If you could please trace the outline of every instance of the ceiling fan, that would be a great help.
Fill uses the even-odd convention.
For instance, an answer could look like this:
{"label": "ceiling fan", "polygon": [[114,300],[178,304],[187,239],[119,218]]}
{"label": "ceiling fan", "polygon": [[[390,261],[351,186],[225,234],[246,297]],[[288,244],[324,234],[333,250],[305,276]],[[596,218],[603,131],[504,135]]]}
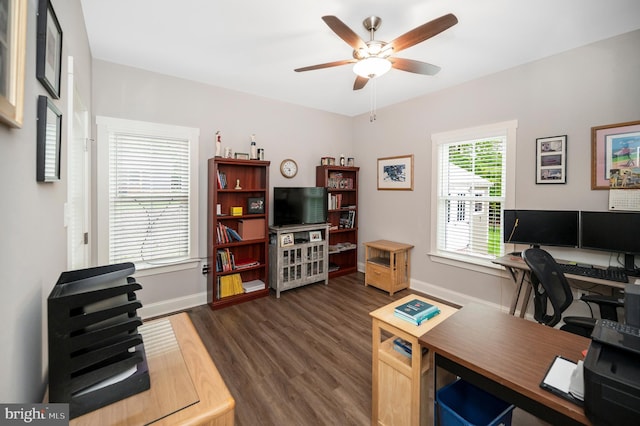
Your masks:
{"label": "ceiling fan", "polygon": [[354,63],[354,71],[357,76],[352,90],[358,90],[363,88],[371,78],[377,77],[385,73],[392,67],[404,71],[426,75],[434,75],[440,71],[440,67],[427,63],[410,59],[398,58],[392,55],[428,39],[444,31],[457,23],[457,18],[452,14],[446,14],[411,30],[388,43],[374,39],[375,31],[380,27],[382,20],[376,16],[370,16],[363,21],[363,25],[370,34],[370,40],[365,42],[360,37],[338,18],[334,16],[322,16],[323,21],[341,38],[353,48],[353,59],[337,61],[299,68],[294,71],[299,72],[321,69]]}

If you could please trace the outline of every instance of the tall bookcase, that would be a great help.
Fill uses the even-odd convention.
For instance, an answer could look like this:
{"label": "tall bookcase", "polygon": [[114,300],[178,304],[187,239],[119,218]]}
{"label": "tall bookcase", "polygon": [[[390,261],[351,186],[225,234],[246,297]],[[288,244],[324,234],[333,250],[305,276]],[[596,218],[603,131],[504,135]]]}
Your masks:
{"label": "tall bookcase", "polygon": [[[208,160],[208,265],[208,300],[211,307],[215,309],[269,295],[268,247],[269,175],[269,161],[230,159],[217,157]],[[230,282],[239,282],[239,276],[245,288],[254,285],[244,290],[237,288],[229,287]]]}
{"label": "tall bookcase", "polygon": [[329,196],[329,208],[328,212],[329,230],[329,277],[331,278],[355,272],[357,271],[358,201],[358,167],[350,167],[326,165],[316,167],[316,186],[327,187]]}

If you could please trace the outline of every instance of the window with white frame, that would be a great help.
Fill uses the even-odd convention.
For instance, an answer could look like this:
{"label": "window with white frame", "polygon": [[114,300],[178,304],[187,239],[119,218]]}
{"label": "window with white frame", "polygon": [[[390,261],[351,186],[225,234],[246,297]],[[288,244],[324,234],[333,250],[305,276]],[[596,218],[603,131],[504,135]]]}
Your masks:
{"label": "window with white frame", "polygon": [[97,152],[98,206],[97,218],[98,228],[98,256],[100,263],[134,262],[138,269],[177,263],[197,258],[198,178],[197,172],[199,129],[106,117],[97,117],[98,148]]}
{"label": "window with white frame", "polygon": [[432,220],[431,254],[437,257],[490,266],[491,260],[504,254],[504,246],[502,239],[502,211],[513,204],[515,172],[515,149],[517,121],[513,120],[480,127],[442,133],[432,135],[432,159],[433,163],[432,192],[432,205],[435,209],[431,216]]}

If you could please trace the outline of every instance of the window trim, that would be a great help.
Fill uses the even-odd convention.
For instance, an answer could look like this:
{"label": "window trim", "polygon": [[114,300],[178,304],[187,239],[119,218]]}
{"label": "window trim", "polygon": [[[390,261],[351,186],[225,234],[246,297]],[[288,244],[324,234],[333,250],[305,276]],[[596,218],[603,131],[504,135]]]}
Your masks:
{"label": "window trim", "polygon": [[98,264],[109,264],[109,134],[113,132],[128,132],[165,137],[183,138],[189,140],[190,157],[189,161],[190,165],[189,220],[190,233],[189,238],[189,256],[174,262],[160,263],[152,263],[136,262],[136,270],[166,269],[171,270],[177,268],[182,269],[192,267],[194,263],[199,262],[199,234],[198,229],[199,197],[199,143],[200,129],[174,125],[102,116],[96,116],[97,135],[96,186],[96,207],[97,239],[96,248]]}
{"label": "window trim", "polygon": [[516,162],[517,131],[518,123],[516,119],[491,124],[444,132],[431,134],[432,152],[431,199],[430,242],[429,257],[433,261],[486,273],[494,274],[501,267],[492,263],[489,259],[474,258],[458,256],[439,250],[437,246],[438,230],[438,175],[439,147],[443,144],[468,140],[475,140],[499,136],[506,136],[506,150],[504,188],[505,193],[504,197],[503,209],[513,208],[515,204]]}

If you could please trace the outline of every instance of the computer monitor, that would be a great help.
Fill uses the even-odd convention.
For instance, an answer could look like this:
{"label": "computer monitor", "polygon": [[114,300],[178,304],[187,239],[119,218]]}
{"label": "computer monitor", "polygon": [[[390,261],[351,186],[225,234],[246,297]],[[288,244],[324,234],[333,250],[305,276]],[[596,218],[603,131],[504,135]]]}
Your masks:
{"label": "computer monitor", "polygon": [[610,212],[582,211],[580,215],[581,231],[580,248],[622,253],[625,255],[624,265],[627,275],[636,275],[637,273],[635,266],[635,255],[640,253],[640,212]]}
{"label": "computer monitor", "polygon": [[533,246],[549,246],[578,247],[579,237],[579,211],[543,210],[504,210],[503,221],[503,243],[526,244]]}

